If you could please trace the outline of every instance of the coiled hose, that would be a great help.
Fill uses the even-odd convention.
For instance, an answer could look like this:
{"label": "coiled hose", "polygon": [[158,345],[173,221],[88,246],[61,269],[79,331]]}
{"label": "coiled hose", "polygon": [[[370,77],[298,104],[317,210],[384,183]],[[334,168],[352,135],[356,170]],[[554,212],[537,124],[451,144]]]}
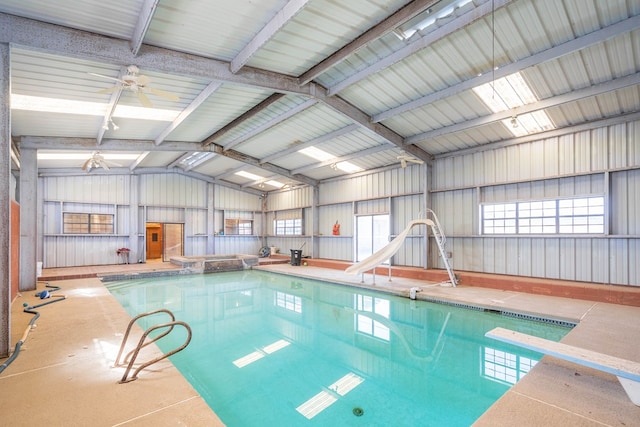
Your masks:
{"label": "coiled hose", "polygon": [[66,299],[66,295],[53,295],[50,293],[60,289],[60,287],[54,286],[47,284],[46,287],[51,289],[51,292],[47,289],[35,294],[35,296],[41,299],[56,298],[36,305],[30,306],[25,302],[23,305],[25,307],[23,311],[35,315],[30,321],[21,338],[15,345],[14,351],[11,355],[0,367],[0,374],[16,359],[24,342],[25,342],[30,331],[33,327],[36,320],[40,317],[40,313],[34,309],[56,302]]}

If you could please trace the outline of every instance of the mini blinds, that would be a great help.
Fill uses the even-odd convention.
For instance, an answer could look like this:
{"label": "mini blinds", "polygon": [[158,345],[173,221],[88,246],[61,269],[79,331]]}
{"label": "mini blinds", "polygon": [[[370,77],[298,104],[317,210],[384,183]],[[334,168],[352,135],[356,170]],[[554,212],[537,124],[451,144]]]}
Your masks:
{"label": "mini blinds", "polygon": [[77,213],[63,212],[63,234],[114,234],[114,214],[109,214]]}

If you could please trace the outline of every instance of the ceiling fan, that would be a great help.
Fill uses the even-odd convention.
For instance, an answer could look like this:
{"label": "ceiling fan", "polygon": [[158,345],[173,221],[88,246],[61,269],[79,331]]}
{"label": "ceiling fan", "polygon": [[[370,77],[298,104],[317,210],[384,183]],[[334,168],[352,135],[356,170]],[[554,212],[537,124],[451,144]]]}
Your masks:
{"label": "ceiling fan", "polygon": [[85,161],[81,168],[84,171],[89,172],[93,169],[96,169],[101,167],[105,170],[110,170],[110,165],[119,167],[123,165],[113,162],[107,161],[104,157],[100,152],[93,152],[90,158]]}
{"label": "ceiling fan", "polygon": [[139,68],[134,65],[129,65],[127,68],[127,74],[125,74],[120,78],[116,78],[94,73],[90,73],[88,74],[107,79],[116,81],[120,83],[113,87],[99,91],[99,93],[109,93],[121,90],[128,89],[136,95],[143,106],[148,107],[154,107],[145,92],[168,99],[174,102],[178,101],[179,97],[175,95],[149,86],[151,79],[147,76],[139,74]]}
{"label": "ceiling fan", "polygon": [[402,168],[406,168],[409,162],[417,164],[422,164],[425,162],[424,161],[411,156],[401,155],[402,156],[397,156],[397,159],[400,161]]}

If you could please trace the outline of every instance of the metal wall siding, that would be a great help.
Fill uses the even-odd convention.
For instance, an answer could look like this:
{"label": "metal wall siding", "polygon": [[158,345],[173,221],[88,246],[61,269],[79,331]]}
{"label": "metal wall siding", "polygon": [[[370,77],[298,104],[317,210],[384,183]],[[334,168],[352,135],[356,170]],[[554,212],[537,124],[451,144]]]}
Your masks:
{"label": "metal wall siding", "polygon": [[140,204],[151,206],[169,206],[196,207],[207,208],[207,182],[176,174],[156,174],[142,175],[139,180],[140,190]]}
{"label": "metal wall siding", "polygon": [[[318,209],[319,228],[318,232],[320,235],[331,236],[334,224],[335,224],[337,220],[340,225],[340,236],[353,236],[354,232],[353,205],[352,203],[344,203],[342,204],[338,204],[322,206]],[[344,240],[341,237],[340,240]]]}
{"label": "metal wall siding", "polygon": [[[373,198],[420,192],[424,187],[424,166],[415,165],[402,169],[394,169],[377,172],[371,174],[322,183],[320,185],[320,203],[322,204],[343,202]],[[371,188],[375,188],[374,192]]]}
{"label": "metal wall siding", "polygon": [[215,209],[238,209],[250,211],[262,211],[261,198],[258,196],[237,190],[224,186],[216,185],[215,190]]}
{"label": "metal wall siding", "polygon": [[305,207],[312,205],[313,192],[313,188],[308,186],[306,187],[296,188],[291,190],[273,193],[269,194],[266,200],[268,211],[272,211],[292,209]]}
{"label": "metal wall siding", "polygon": [[161,207],[157,206],[147,207],[147,221],[150,222],[185,223],[185,211],[183,208]]}
{"label": "metal wall siding", "polygon": [[128,183],[130,177],[121,175],[93,175],[89,180],[87,176],[55,177],[51,177],[43,178],[43,191],[45,200],[62,200],[78,202],[114,204],[127,204],[130,195]]}

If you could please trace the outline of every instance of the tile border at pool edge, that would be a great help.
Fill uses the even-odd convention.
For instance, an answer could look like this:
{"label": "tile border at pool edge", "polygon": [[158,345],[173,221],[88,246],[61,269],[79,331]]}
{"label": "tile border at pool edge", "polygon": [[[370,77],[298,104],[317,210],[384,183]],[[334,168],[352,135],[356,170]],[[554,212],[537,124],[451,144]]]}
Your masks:
{"label": "tile border at pool edge", "polygon": [[[522,319],[558,325],[563,327],[574,328],[579,322],[581,318],[572,318],[568,317],[544,315],[536,312],[513,309],[507,309],[491,304],[470,303],[466,301],[461,301],[455,298],[437,297],[426,295],[424,288],[437,287],[436,283],[429,283],[431,284],[419,286],[423,292],[416,293],[416,300],[464,308],[478,311],[482,311],[496,313],[504,316],[521,318]],[[312,275],[296,274],[292,272],[272,270],[273,269],[259,267],[256,270],[293,277],[302,277],[332,284],[346,286],[375,291],[401,297],[409,298],[410,287],[406,289],[393,286],[377,285],[372,285],[327,278],[319,278]]]}

